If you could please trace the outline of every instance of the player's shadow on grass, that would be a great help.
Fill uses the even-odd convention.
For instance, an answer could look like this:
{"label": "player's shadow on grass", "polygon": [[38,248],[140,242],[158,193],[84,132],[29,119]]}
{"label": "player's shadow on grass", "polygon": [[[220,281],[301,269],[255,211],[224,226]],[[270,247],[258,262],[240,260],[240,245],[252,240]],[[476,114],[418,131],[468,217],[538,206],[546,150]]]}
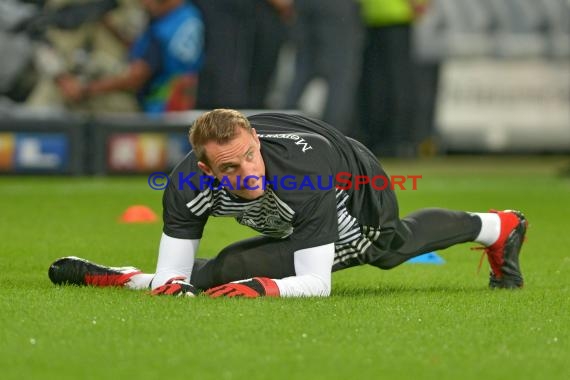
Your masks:
{"label": "player's shadow on grass", "polygon": [[339,287],[333,291],[333,296],[346,296],[350,297],[375,296],[383,297],[395,295],[418,294],[416,295],[437,293],[446,294],[470,294],[481,293],[490,291],[487,287],[483,286],[464,287],[450,286],[440,286],[413,287],[401,286],[392,286],[347,288]]}

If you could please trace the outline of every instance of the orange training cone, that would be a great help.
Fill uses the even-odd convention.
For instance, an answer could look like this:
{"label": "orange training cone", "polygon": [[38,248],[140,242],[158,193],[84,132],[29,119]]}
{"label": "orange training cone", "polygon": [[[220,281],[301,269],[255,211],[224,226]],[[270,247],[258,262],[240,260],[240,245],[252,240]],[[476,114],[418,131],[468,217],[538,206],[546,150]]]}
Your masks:
{"label": "orange training cone", "polygon": [[153,210],[146,206],[142,205],[132,205],[126,209],[123,213],[120,218],[120,222],[125,223],[150,223],[157,222],[158,218],[156,214]]}

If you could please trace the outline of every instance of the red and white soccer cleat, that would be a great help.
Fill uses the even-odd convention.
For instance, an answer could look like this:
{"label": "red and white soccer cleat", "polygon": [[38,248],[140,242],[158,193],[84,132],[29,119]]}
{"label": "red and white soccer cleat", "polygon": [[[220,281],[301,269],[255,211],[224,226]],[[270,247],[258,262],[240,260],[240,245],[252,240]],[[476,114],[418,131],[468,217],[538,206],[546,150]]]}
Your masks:
{"label": "red and white soccer cleat", "polygon": [[59,285],[69,284],[78,285],[86,285],[102,287],[111,286],[121,287],[125,285],[133,275],[142,273],[139,269],[132,267],[109,267],[101,265],[73,256],[59,258],[51,265],[48,271],[48,276],[53,283]]}
{"label": "red and white soccer cleat", "polygon": [[524,215],[520,211],[506,210],[502,211],[490,210],[490,212],[497,213],[501,221],[501,230],[498,240],[490,246],[484,248],[489,263],[491,268],[489,286],[492,288],[522,288],[524,283],[519,264],[519,257],[522,245],[523,244],[528,223]]}

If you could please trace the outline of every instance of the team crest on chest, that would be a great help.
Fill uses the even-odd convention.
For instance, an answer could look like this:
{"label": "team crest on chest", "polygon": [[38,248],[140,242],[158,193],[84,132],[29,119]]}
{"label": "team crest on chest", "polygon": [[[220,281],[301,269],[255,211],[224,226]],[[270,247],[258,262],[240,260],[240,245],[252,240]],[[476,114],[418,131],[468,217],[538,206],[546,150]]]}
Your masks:
{"label": "team crest on chest", "polygon": [[294,213],[292,209],[280,200],[273,191],[269,190],[261,199],[243,210],[235,219],[241,224],[248,226],[265,235],[278,238],[285,238],[292,234],[293,230],[292,221]]}

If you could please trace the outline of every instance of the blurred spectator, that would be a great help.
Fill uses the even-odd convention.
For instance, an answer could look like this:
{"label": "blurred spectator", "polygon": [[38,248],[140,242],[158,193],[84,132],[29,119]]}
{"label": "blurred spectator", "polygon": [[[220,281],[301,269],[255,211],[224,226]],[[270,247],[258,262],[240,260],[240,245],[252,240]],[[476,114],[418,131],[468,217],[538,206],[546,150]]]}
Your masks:
{"label": "blurred spectator", "polygon": [[438,7],[438,0],[429,0],[424,12],[420,12],[421,16],[416,18],[413,28],[412,47],[416,73],[415,79],[416,107],[414,111],[414,126],[411,139],[416,145],[417,156],[424,157],[434,156],[440,152],[440,140],[436,128],[436,116],[437,100],[439,93],[441,68],[444,59],[435,52],[430,50],[430,43],[425,40],[438,40],[438,33],[442,28],[442,16]]}
{"label": "blurred spectator", "polygon": [[135,41],[130,51],[128,67],[123,73],[98,79],[83,83],[80,78],[73,76],[64,77],[66,83],[61,86],[67,100],[81,102],[99,95],[123,91],[136,91],[140,107],[146,113],[158,113],[191,109],[195,107],[198,74],[203,58],[203,23],[201,15],[197,8],[183,0],[141,0],[143,6],[150,17],[150,21],[145,31]]}
{"label": "blurred spectator", "polygon": [[34,86],[37,79],[37,72],[33,64],[34,50],[31,36],[25,32],[25,25],[29,23],[40,11],[38,7],[15,0],[5,0],[0,3],[0,49],[3,53],[0,66],[0,100],[7,104],[14,102],[21,102],[25,100]]}
{"label": "blurred spectator", "polygon": [[247,108],[254,109],[262,109],[266,107],[267,98],[272,80],[274,76],[280,51],[288,36],[288,25],[293,16],[293,0],[253,0],[256,2],[255,9],[255,26],[253,46],[253,55],[249,78],[248,100]]}
{"label": "blurred spectator", "polygon": [[413,58],[412,43],[412,28],[414,21],[425,11],[425,1],[417,0],[362,0],[362,13],[366,29],[366,34],[359,94],[359,115],[366,145],[372,149],[374,153],[386,156],[415,156],[418,142],[414,131],[415,123],[414,114],[417,109],[418,101],[415,82],[418,71]]}
{"label": "blurred spectator", "polygon": [[255,0],[195,0],[197,5],[202,11],[206,28],[205,35],[206,43],[204,67],[202,68],[198,92],[198,108],[246,108],[248,103],[248,96],[249,76],[252,65],[253,39],[255,28],[254,20],[255,14]]}
{"label": "blurred spectator", "polygon": [[198,94],[198,107],[206,109],[213,108],[263,108],[269,85],[275,69],[280,48],[286,36],[285,20],[290,17],[292,6],[290,0],[196,0],[197,5],[203,11],[206,28],[206,51],[204,67],[201,73]]}
{"label": "blurred spectator", "polygon": [[82,83],[111,75],[117,75],[127,69],[127,63],[125,57],[130,43],[143,28],[146,18],[138,0],[48,0],[41,16],[36,20],[31,28],[38,34],[37,38],[46,42],[37,47],[36,66],[40,72],[40,79],[26,103],[33,107],[65,108],[94,112],[111,111],[137,111],[138,107],[136,100],[132,93],[116,92],[104,97],[85,98],[79,103],[75,97],[69,97],[71,93],[80,91]]}
{"label": "blurred spectator", "polygon": [[285,108],[297,108],[300,99],[308,84],[315,78],[321,78],[326,81],[328,89],[323,114],[319,116],[325,121],[336,126],[344,133],[350,136],[354,134],[352,122],[354,101],[358,80],[358,70],[360,66],[361,46],[361,22],[359,17],[358,4],[353,0],[298,0],[294,1],[296,16],[293,27],[293,39],[296,46],[296,53],[295,74],[287,96]]}

